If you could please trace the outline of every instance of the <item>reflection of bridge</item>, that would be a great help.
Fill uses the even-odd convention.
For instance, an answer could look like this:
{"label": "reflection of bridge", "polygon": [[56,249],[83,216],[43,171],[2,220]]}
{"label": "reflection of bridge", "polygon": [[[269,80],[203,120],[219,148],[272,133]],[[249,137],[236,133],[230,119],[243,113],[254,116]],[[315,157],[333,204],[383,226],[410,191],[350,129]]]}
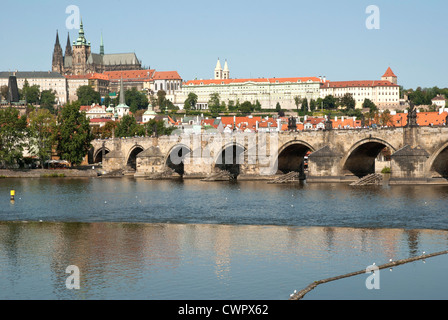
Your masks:
{"label": "reflection of bridge", "polygon": [[[391,182],[409,181],[416,182],[448,182],[448,127],[431,127],[396,128],[291,132],[283,132],[272,134],[238,134],[228,135],[223,138],[219,135],[166,136],[157,138],[137,138],[102,140],[95,140],[88,159],[92,163],[103,162],[103,168],[107,171],[125,169],[134,170],[136,178],[164,172],[170,168],[186,178],[201,178],[209,176],[220,169],[225,170],[240,178],[256,178],[294,171],[303,172],[303,157],[310,151],[307,176],[308,181],[352,181],[358,178],[375,172],[376,159],[383,149],[388,148],[392,154],[390,164],[392,173]],[[266,146],[265,150],[259,146]]]}

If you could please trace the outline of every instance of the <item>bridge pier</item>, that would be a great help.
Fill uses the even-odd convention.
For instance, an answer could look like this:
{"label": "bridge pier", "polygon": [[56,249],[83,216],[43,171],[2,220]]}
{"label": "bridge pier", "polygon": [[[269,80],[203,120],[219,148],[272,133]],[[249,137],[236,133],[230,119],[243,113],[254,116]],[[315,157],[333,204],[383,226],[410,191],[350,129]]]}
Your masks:
{"label": "bridge pier", "polygon": [[357,178],[353,176],[344,176],[341,171],[340,164],[343,154],[336,150],[331,148],[327,145],[320,149],[315,152],[311,153],[308,158],[308,167],[307,182],[346,182],[356,180]]}
{"label": "bridge pier", "polygon": [[184,179],[202,179],[207,177],[211,175],[214,171],[213,164],[208,163],[201,158],[201,154],[198,154],[194,152],[184,161]]}
{"label": "bridge pier", "polygon": [[165,156],[161,151],[158,146],[152,146],[137,155],[137,168],[134,177],[149,177],[155,174],[161,174],[164,172],[165,166],[164,160]]}
{"label": "bridge pier", "polygon": [[407,145],[392,154],[391,168],[392,174],[389,183],[392,184],[402,184],[407,183],[412,184],[421,182],[425,183],[430,178],[426,169],[426,164],[429,157],[429,153],[421,147],[412,147]]}

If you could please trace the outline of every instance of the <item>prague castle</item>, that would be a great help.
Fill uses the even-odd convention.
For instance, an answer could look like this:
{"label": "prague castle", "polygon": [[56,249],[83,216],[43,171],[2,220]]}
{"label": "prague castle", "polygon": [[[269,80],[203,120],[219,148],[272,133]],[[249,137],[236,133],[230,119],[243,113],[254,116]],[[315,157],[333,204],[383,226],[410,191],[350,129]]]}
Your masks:
{"label": "prague castle", "polygon": [[52,71],[65,75],[83,75],[91,73],[101,73],[109,71],[134,70],[142,70],[142,66],[135,53],[109,54],[105,54],[103,39],[101,35],[100,54],[93,53],[90,41],[87,41],[84,34],[83,24],[81,20],[78,39],[71,44],[69,34],[67,39],[67,43],[64,56],[59,40],[59,34],[56,35],[56,42],[54,48],[52,63]]}

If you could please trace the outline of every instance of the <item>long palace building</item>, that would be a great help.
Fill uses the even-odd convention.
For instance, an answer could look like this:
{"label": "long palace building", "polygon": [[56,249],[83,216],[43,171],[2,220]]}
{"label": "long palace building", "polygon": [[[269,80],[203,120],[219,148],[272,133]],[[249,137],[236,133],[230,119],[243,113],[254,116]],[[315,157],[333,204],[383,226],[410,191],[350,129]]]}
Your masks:
{"label": "long palace building", "polygon": [[197,105],[199,109],[207,109],[211,94],[218,93],[221,101],[224,101],[227,105],[229,101],[244,103],[243,102],[247,101],[255,104],[258,99],[263,109],[274,109],[277,103],[281,104],[282,109],[295,109],[296,107],[294,100],[296,96],[310,100],[319,98],[321,84],[326,80],[316,77],[266,78],[236,79],[230,79],[230,73],[227,62],[222,70],[219,58],[214,73],[215,77],[211,80],[191,80],[182,84],[181,91],[176,93],[175,104],[181,106],[191,92],[195,93],[198,97]]}

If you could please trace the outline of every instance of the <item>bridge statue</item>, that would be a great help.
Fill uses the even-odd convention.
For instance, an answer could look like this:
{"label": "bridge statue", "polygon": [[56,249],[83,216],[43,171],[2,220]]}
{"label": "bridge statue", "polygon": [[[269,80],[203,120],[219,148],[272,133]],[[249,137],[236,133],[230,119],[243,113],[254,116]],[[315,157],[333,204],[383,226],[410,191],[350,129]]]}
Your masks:
{"label": "bridge statue", "polygon": [[333,128],[332,122],[331,120],[331,116],[329,113],[327,120],[325,122],[325,130],[332,130]]}
{"label": "bridge statue", "polygon": [[417,127],[417,111],[412,101],[409,101],[410,106],[409,108],[407,120],[407,127]]}
{"label": "bridge statue", "polygon": [[296,119],[294,117],[290,117],[288,120],[288,130],[291,131],[297,131]]}

